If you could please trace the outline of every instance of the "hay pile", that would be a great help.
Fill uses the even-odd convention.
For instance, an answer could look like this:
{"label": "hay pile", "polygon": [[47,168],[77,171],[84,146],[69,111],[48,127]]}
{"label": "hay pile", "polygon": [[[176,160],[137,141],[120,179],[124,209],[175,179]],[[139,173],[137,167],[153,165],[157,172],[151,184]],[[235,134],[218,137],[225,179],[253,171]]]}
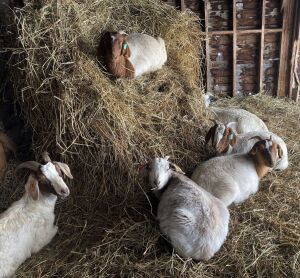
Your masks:
{"label": "hay pile", "polygon": [[[34,147],[37,157],[42,150],[48,149],[51,153],[64,155],[67,162],[71,163],[76,179],[82,181],[81,192],[94,190],[101,195],[114,193],[123,196],[125,191],[134,191],[137,185],[132,183],[137,175],[137,163],[156,155],[167,154],[182,158],[180,162],[186,164],[190,162],[189,154],[198,153],[201,147],[198,140],[191,146],[192,138],[200,138],[200,131],[194,128],[201,126],[203,119],[200,77],[201,73],[199,59],[201,43],[203,39],[196,16],[188,13],[181,14],[172,8],[157,1],[149,0],[121,1],[109,0],[71,1],[45,1],[43,9],[36,9],[32,6],[27,6],[18,18],[20,42],[25,53],[26,62],[24,66],[23,90],[19,98],[24,108],[25,117],[36,132]],[[111,80],[105,72],[100,70],[95,54],[101,33],[106,30],[125,30],[129,32],[144,32],[154,35],[159,35],[165,39],[169,56],[167,66],[161,70],[138,80]]]}
{"label": "hay pile", "polygon": [[[208,156],[203,147],[203,135],[207,129],[207,116],[203,110],[201,94],[199,55],[202,36],[198,30],[196,17],[191,14],[180,14],[171,8],[153,0],[103,0],[79,1],[69,0],[65,1],[45,1],[42,10],[30,5],[17,17],[21,47],[20,55],[25,61],[17,66],[22,69],[22,76],[17,78],[24,88],[18,96],[25,116],[35,132],[34,149],[37,156],[47,148],[53,156],[71,164],[75,180],[71,188],[72,196],[59,204],[57,209],[59,234],[50,245],[25,263],[18,271],[18,277],[172,277],[269,276],[295,276],[300,271],[299,252],[300,242],[299,231],[300,215],[299,200],[299,124],[299,106],[261,96],[229,101],[269,118],[269,127],[286,140],[290,151],[291,167],[283,173],[272,173],[263,181],[260,192],[244,204],[231,209],[230,235],[220,252],[209,263],[195,263],[189,260],[183,261],[174,254],[170,254],[159,240],[160,235],[151,214],[151,208],[144,193],[148,189],[140,182],[136,165],[152,156],[170,154],[175,162],[190,172],[197,163]],[[129,31],[142,31],[165,38],[169,55],[168,65],[160,71],[133,81],[129,80],[113,81],[98,67],[95,55],[95,49],[101,33],[104,29],[123,29]],[[12,189],[11,199],[15,199]]]}

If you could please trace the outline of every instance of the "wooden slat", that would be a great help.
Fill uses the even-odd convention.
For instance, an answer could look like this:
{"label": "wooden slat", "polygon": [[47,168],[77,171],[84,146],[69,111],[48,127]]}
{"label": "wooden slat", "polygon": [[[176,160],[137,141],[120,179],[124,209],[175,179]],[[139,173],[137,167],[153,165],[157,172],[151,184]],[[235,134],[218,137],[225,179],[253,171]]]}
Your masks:
{"label": "wooden slat", "polygon": [[[299,78],[297,74],[297,66],[299,52],[300,38],[300,5],[298,0],[295,5],[295,16],[293,30],[293,34],[292,38],[293,42],[292,48],[291,67],[290,76],[289,89],[288,93],[290,98],[292,98],[296,101],[298,101],[300,89],[300,83]],[[293,91],[293,85],[295,85],[294,93]]]}
{"label": "wooden slat", "polygon": [[236,0],[233,0],[233,92],[232,94],[233,96],[237,94],[237,83],[236,74],[237,56],[237,44],[236,19]]}
{"label": "wooden slat", "polygon": [[181,11],[185,11],[186,9],[185,2],[186,1],[182,0],[180,1],[180,5]]}
{"label": "wooden slat", "polygon": [[261,23],[261,34],[260,51],[260,55],[259,72],[259,91],[261,92],[263,89],[263,77],[264,69],[263,71],[264,60],[263,55],[264,57],[264,37],[265,17],[266,1],[264,0],[262,0],[262,6]]}
{"label": "wooden slat", "polygon": [[209,31],[208,24],[209,24],[208,21],[209,17],[208,10],[208,1],[210,0],[205,0],[205,22],[206,40],[206,63],[207,87],[207,92],[210,92],[211,94],[211,84],[210,61],[210,55],[209,44],[209,40],[208,29]]}
{"label": "wooden slat", "polygon": [[[247,34],[259,34],[263,31],[260,29],[252,29],[246,30],[247,29],[243,30],[236,30],[236,34],[238,35]],[[233,34],[233,30],[227,30],[225,31],[211,31],[207,33],[210,35],[231,35]],[[273,29],[264,29],[264,33],[279,33],[283,31],[283,29],[281,28],[275,28]]]}
{"label": "wooden slat", "polygon": [[299,0],[283,0],[283,31],[281,35],[280,57],[279,62],[278,84],[277,89],[277,97],[285,97],[287,94],[287,86],[289,76],[288,69],[290,65],[290,59],[289,61],[290,53],[289,49],[290,43],[290,35],[292,31],[291,29],[293,18],[293,10],[295,1]]}

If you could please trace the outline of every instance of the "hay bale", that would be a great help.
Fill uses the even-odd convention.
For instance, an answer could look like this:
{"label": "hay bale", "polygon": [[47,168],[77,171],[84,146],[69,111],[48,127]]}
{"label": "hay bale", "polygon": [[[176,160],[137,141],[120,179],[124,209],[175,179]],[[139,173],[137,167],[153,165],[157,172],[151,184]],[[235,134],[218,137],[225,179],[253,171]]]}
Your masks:
{"label": "hay bale", "polygon": [[[158,1],[148,0],[103,0],[95,0],[87,2],[71,1],[45,1],[42,9],[36,9],[31,5],[27,6],[18,18],[20,42],[24,50],[26,62],[23,66],[23,92],[19,98],[26,118],[36,133],[34,140],[34,149],[37,156],[46,149],[53,155],[62,154],[75,173],[76,180],[83,184],[81,192],[95,190],[101,195],[115,193],[124,197],[124,191],[134,191],[136,187],[137,164],[155,155],[169,154],[180,160],[180,164],[186,165],[191,162],[191,154],[201,152],[201,128],[203,116],[202,105],[200,50],[203,36],[199,29],[198,17],[191,13],[179,13],[174,9]],[[125,30],[129,32],[145,32],[152,35],[159,35],[165,39],[168,52],[168,63],[162,70],[135,80],[113,80],[99,67],[96,57],[96,50],[101,33],[106,30]]]}

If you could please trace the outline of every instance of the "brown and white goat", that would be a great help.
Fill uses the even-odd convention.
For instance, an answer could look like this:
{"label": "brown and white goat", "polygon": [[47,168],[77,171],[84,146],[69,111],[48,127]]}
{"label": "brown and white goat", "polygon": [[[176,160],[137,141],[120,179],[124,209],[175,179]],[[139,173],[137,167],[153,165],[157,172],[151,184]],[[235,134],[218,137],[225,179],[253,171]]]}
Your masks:
{"label": "brown and white goat", "polygon": [[122,31],[118,32],[106,32],[101,39],[97,51],[98,60],[103,61],[109,72],[117,78],[134,78],[146,73],[158,70],[163,66],[167,59],[167,54],[164,41],[161,37],[155,38],[145,34],[135,33],[128,35]]}
{"label": "brown and white goat", "polygon": [[0,133],[0,181],[1,183],[4,179],[6,174],[7,168],[7,160],[9,152],[16,152],[16,146],[14,142],[4,133]]}
{"label": "brown and white goat", "polygon": [[57,232],[58,227],[54,225],[55,216],[54,212],[57,196],[67,197],[70,192],[68,187],[63,180],[63,173],[68,177],[72,178],[69,167],[65,163],[46,161],[45,165],[34,161],[28,161],[19,165],[17,169],[24,168],[30,170],[30,174],[25,185],[25,192],[22,198],[14,203],[4,212],[0,216],[0,278],[11,277],[19,266],[32,254],[37,252],[50,242]]}
{"label": "brown and white goat", "polygon": [[247,154],[234,154],[225,156],[215,157],[200,164],[195,170],[191,178],[194,181],[213,195],[223,201],[228,206],[232,203],[240,203],[244,201],[252,194],[256,193],[258,189],[260,179],[264,177],[271,168],[275,165],[277,160],[282,154],[282,149],[277,143],[269,139],[257,141]]}
{"label": "brown and white goat", "polygon": [[271,132],[267,131],[257,131],[249,132],[241,134],[236,134],[233,129],[224,125],[220,123],[216,123],[215,125],[211,127],[207,134],[205,138],[206,143],[211,142],[212,146],[216,149],[219,154],[225,154],[223,155],[242,153],[248,153],[257,141],[261,140],[262,138],[267,139],[271,137],[273,141],[281,147],[282,153],[278,158],[275,165],[274,165],[273,169],[278,170],[285,170],[288,166],[288,154],[287,147],[284,141],[277,135]]}

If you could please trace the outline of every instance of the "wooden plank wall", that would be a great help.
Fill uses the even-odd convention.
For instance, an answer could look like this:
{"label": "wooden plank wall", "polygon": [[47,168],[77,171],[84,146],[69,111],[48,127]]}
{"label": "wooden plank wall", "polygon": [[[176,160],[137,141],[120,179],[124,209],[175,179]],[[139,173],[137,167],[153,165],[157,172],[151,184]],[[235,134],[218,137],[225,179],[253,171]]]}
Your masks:
{"label": "wooden plank wall", "polygon": [[[298,97],[300,91],[295,92],[295,85],[298,72],[298,81],[300,77],[300,51],[299,42],[293,45],[292,36],[298,36],[299,32],[294,35],[292,25],[297,23],[293,18],[300,12],[298,0],[206,0],[202,1],[194,0],[164,0],[182,10],[187,8],[199,14],[203,27],[203,31],[207,32],[208,39],[206,43],[207,68],[207,91],[222,95],[251,95],[263,90],[268,94],[273,95]],[[295,66],[291,67],[292,59]]]}

